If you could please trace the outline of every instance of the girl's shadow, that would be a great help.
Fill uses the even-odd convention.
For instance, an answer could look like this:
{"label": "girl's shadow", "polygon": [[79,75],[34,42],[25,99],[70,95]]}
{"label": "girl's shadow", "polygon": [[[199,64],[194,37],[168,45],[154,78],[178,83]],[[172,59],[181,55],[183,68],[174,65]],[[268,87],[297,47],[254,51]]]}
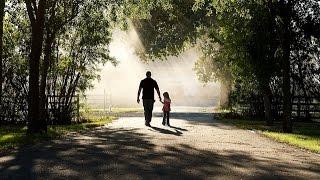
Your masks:
{"label": "girl's shadow", "polygon": [[182,128],[169,125],[171,126],[168,127],[173,128],[177,130],[183,131],[187,131],[189,130]]}
{"label": "girl's shadow", "polygon": [[175,128],[175,132],[173,131],[172,131],[165,129],[160,128],[151,126],[150,128],[152,128],[154,130],[164,134],[169,134],[177,136],[181,136],[183,133],[179,131],[176,129]]}

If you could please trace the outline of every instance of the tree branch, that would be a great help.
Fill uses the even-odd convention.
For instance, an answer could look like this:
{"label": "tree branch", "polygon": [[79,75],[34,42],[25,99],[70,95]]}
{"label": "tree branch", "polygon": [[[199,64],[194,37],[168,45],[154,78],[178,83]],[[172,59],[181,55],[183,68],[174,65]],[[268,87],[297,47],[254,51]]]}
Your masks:
{"label": "tree branch", "polygon": [[29,18],[31,22],[32,27],[35,23],[36,19],[35,20],[34,9],[33,8],[30,0],[25,0],[26,8],[27,6],[27,11]]}
{"label": "tree branch", "polygon": [[38,9],[37,8],[36,0],[32,0],[32,2],[33,8],[35,13],[37,13]]}

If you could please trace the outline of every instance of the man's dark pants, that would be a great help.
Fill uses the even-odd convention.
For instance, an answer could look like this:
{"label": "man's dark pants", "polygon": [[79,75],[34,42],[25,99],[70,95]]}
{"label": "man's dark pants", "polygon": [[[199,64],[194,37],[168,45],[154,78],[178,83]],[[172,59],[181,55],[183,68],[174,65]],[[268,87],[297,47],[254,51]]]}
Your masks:
{"label": "man's dark pants", "polygon": [[152,118],[152,114],[154,103],[155,101],[152,99],[143,99],[144,112],[145,118],[145,122],[146,124],[150,124]]}

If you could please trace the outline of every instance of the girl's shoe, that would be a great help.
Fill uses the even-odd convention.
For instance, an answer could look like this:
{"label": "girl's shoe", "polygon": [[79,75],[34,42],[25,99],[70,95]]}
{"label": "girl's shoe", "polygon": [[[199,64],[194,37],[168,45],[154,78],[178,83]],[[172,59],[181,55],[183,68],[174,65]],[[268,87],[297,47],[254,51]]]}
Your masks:
{"label": "girl's shoe", "polygon": [[165,126],[165,122],[162,122],[162,125]]}

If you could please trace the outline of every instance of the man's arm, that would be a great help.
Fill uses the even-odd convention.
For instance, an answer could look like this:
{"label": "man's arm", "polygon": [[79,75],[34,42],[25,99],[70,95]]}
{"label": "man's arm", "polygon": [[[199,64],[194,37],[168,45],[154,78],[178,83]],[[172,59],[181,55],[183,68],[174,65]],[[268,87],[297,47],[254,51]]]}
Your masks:
{"label": "man's arm", "polygon": [[161,97],[159,88],[156,89],[160,102],[162,102],[162,98]]}
{"label": "man's arm", "polygon": [[137,103],[140,103],[140,96],[142,88],[142,82],[140,82],[140,83],[137,96]]}
{"label": "man's arm", "polygon": [[157,82],[155,82],[155,88],[157,92],[160,102],[162,102],[161,94],[158,86]]}

